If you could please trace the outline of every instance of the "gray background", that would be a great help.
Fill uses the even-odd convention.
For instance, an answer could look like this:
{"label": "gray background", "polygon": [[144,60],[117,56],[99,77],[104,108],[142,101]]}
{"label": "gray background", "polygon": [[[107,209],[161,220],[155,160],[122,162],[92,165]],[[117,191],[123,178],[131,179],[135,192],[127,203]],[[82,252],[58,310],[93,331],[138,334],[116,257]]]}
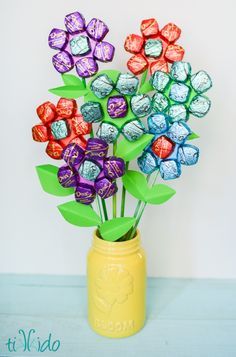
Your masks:
{"label": "gray background", "polygon": [[[47,47],[47,37],[52,27],[63,27],[64,15],[77,10],[81,11],[88,20],[93,17],[99,17],[108,24],[110,31],[106,39],[116,45],[116,54],[113,64],[104,65],[99,68],[115,68],[126,72],[126,62],[129,56],[123,49],[123,41],[128,33],[139,33],[139,25],[142,18],[156,17],[161,28],[168,22],[173,21],[182,28],[182,36],[178,42],[186,49],[185,60],[190,61],[195,72],[203,68],[210,73],[214,81],[214,88],[208,93],[212,101],[212,109],[208,116],[202,119],[191,119],[191,127],[202,137],[196,142],[201,148],[201,157],[198,166],[185,169],[180,179],[169,184],[178,191],[176,196],[162,207],[148,206],[141,224],[142,240],[148,256],[148,274],[153,276],[214,277],[236,278],[235,252],[236,248],[235,225],[235,75],[235,16],[234,2],[226,0],[219,5],[214,1],[163,1],[151,0],[144,2],[131,0],[115,2],[103,1],[67,1],[63,0],[19,1],[8,0],[0,2],[1,20],[1,119],[1,227],[0,252],[0,272],[29,273],[84,274],[86,267],[86,254],[91,242],[92,229],[80,229],[68,224],[61,217],[55,206],[67,200],[50,196],[42,191],[35,173],[34,167],[39,164],[54,162],[44,154],[44,145],[31,141],[31,127],[38,122],[34,109],[45,100],[58,100],[48,93],[47,89],[61,85],[60,77],[51,64],[51,57],[55,52]],[[128,213],[133,214],[134,202],[129,196]]]}

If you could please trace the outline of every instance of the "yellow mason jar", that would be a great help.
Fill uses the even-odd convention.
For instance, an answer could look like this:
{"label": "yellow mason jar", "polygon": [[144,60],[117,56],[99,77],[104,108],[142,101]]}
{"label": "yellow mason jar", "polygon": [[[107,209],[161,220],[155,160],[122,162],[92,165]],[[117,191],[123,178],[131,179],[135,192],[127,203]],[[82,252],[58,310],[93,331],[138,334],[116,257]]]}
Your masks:
{"label": "yellow mason jar", "polygon": [[138,231],[134,238],[128,241],[116,242],[110,242],[103,240],[97,236],[95,231],[92,246],[88,254],[87,261],[88,304],[88,316],[90,325],[94,331],[104,336],[115,338],[127,337],[136,333],[142,328],[145,322],[146,303],[146,264],[145,253],[140,244],[140,236]]}

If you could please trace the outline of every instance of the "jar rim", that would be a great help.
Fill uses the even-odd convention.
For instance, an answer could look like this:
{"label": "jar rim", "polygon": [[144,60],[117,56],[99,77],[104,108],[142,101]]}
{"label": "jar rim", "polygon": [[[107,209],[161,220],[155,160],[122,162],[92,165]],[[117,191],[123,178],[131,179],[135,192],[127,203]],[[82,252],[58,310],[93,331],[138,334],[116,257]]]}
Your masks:
{"label": "jar rim", "polygon": [[129,240],[116,242],[118,241],[107,241],[102,239],[98,237],[97,232],[97,230],[95,230],[93,236],[93,248],[94,248],[101,253],[110,255],[124,255],[132,253],[136,251],[140,248],[140,234],[138,229],[136,233],[135,237]]}

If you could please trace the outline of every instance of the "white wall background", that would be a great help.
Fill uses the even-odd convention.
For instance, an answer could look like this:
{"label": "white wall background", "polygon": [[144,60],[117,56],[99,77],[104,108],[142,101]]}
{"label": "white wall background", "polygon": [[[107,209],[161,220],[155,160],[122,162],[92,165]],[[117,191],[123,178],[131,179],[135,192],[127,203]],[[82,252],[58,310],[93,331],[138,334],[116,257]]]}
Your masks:
{"label": "white wall background", "polygon": [[[81,229],[65,223],[55,206],[67,200],[50,196],[42,191],[35,173],[34,167],[39,164],[54,162],[44,155],[44,144],[37,144],[31,140],[31,127],[38,121],[34,109],[44,101],[58,99],[48,93],[46,89],[61,85],[61,80],[51,63],[51,57],[55,52],[47,47],[47,36],[52,27],[63,27],[64,15],[76,10],[81,11],[87,18],[98,17],[104,20],[111,29],[106,39],[116,45],[116,55],[113,64],[104,66],[126,71],[126,61],[129,56],[123,49],[123,41],[128,33],[138,33],[141,18],[157,17],[161,27],[171,20],[182,28],[182,36],[179,42],[186,50],[185,60],[190,61],[194,70],[205,69],[210,73],[214,81],[214,88],[208,93],[212,101],[212,109],[208,116],[203,119],[191,119],[191,126],[201,137],[198,143],[201,149],[201,158],[198,166],[185,169],[180,180],[170,182],[177,191],[176,197],[161,207],[148,206],[141,225],[143,244],[146,249],[148,258],[148,274],[153,276],[205,277],[236,278],[235,188],[236,164],[236,137],[235,58],[236,54],[235,37],[235,16],[234,1],[226,0],[219,5],[214,1],[200,0],[196,1],[182,0],[176,1],[150,0],[146,2],[135,0],[124,1],[86,0],[75,1],[55,0],[26,1],[2,0],[0,4],[1,20],[1,51],[0,66],[1,116],[0,133],[1,156],[0,199],[1,210],[0,257],[0,272],[21,273],[84,274],[86,267],[86,254],[91,242],[92,229]],[[132,213],[134,202],[130,199],[128,212]]]}

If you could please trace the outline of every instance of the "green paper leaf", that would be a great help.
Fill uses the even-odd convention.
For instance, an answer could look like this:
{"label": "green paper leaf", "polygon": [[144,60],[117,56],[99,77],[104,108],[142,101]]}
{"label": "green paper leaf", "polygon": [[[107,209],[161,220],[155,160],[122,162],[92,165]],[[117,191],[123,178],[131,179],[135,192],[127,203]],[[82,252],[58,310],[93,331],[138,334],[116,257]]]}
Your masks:
{"label": "green paper leaf", "polygon": [[50,194],[57,196],[66,196],[70,195],[74,193],[74,189],[72,188],[63,188],[60,184],[57,177],[58,167],[49,164],[47,165],[41,165],[36,167],[36,170],[42,187],[44,191]]}
{"label": "green paper leaf", "polygon": [[153,135],[149,134],[145,134],[141,136],[141,138],[133,142],[129,142],[128,140],[124,139],[120,141],[117,145],[117,149],[115,155],[122,158],[126,161],[130,161],[136,158],[150,142],[153,138]]}
{"label": "green paper leaf", "polygon": [[64,204],[58,206],[58,208],[65,220],[74,225],[84,227],[89,227],[96,226],[101,224],[101,219],[93,209],[91,206],[79,203],[75,201],[71,201]]}
{"label": "green paper leaf", "polygon": [[71,74],[62,74],[62,78],[65,85],[68,86],[76,86],[78,90],[79,89],[85,89],[86,87],[86,83],[87,82],[83,81],[76,76]]}
{"label": "green paper leaf", "polygon": [[147,190],[146,195],[146,202],[152,204],[161,204],[169,200],[176,192],[175,190],[168,186],[163,184],[157,184]]}
{"label": "green paper leaf", "polygon": [[141,85],[139,92],[139,93],[144,94],[145,94],[154,90],[152,86],[149,81],[146,81],[145,83]]}
{"label": "green paper leaf", "polygon": [[187,140],[192,140],[200,138],[201,137],[197,134],[193,132],[188,136]]}
{"label": "green paper leaf", "polygon": [[79,89],[78,87],[70,85],[66,85],[68,86],[63,86],[51,89],[49,89],[49,93],[50,92],[61,97],[67,98],[70,99],[75,99],[83,96],[87,94],[87,90],[85,89]]}
{"label": "green paper leaf", "polygon": [[140,200],[145,202],[146,198],[145,195],[148,189],[148,186],[146,178],[143,174],[137,171],[129,170],[128,170],[124,176],[122,178],[123,183],[125,188],[131,195]]}
{"label": "green paper leaf", "polygon": [[135,218],[133,217],[121,217],[119,218],[115,218],[108,221],[106,221],[101,225],[100,230],[101,236],[105,239],[103,240],[111,241],[115,241],[120,238],[126,233],[128,232],[135,222]]}

